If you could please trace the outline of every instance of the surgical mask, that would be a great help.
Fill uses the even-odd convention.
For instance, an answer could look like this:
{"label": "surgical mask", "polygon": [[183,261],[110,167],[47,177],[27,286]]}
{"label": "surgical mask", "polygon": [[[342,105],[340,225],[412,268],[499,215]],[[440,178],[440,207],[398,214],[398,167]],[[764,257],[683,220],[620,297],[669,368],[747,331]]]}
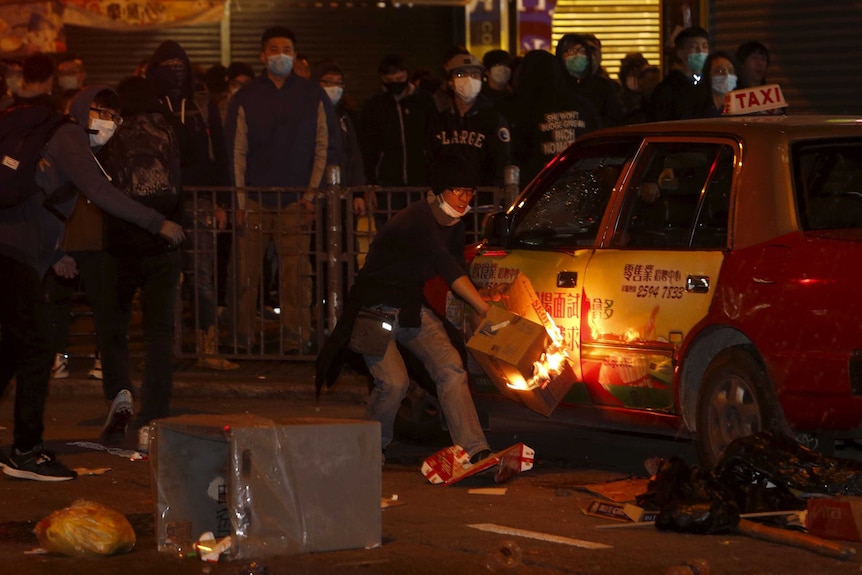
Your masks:
{"label": "surgical mask", "polygon": [[500,64],[491,67],[489,73],[490,79],[497,84],[503,85],[507,84],[511,78],[512,71],[510,67]]}
{"label": "surgical mask", "polygon": [[586,71],[588,64],[588,59],[586,55],[582,54],[576,54],[565,59],[566,70],[571,74],[578,76],[582,75]]}
{"label": "surgical mask", "polygon": [[712,77],[711,81],[712,85],[712,91],[718,94],[724,94],[735,89],[737,85],[737,75],[728,74],[728,75]]}
{"label": "surgical mask", "polygon": [[707,54],[702,52],[696,52],[698,53],[693,53],[688,56],[686,63],[688,67],[694,74],[699,75],[702,73],[703,68],[705,61],[707,57]]}
{"label": "surgical mask", "polygon": [[454,78],[454,90],[457,96],[465,103],[471,103],[475,100],[481,89],[482,84],[481,80],[468,77]]}
{"label": "surgical mask", "polygon": [[81,89],[76,75],[62,75],[58,77],[58,83],[61,89],[65,91],[68,90],[76,90]]}
{"label": "surgical mask", "polygon": [[402,82],[387,82],[383,84],[387,92],[393,96],[397,96],[403,93],[407,86],[407,80]]}
{"label": "surgical mask", "polygon": [[453,218],[459,218],[467,214],[472,207],[468,205],[464,211],[464,212],[459,213],[455,208],[451,206],[441,197],[440,200],[440,207],[443,212],[447,215]]}
{"label": "surgical mask", "polygon": [[108,120],[103,120],[100,118],[90,119],[90,130],[95,130],[98,132],[89,134],[90,147],[104,146],[111,138],[114,135],[116,128],[115,122]]}
{"label": "surgical mask", "polygon": [[293,56],[282,54],[275,54],[267,57],[267,67],[268,71],[279,78],[283,78],[289,75],[293,68],[294,59]]}
{"label": "surgical mask", "polygon": [[341,99],[343,92],[343,88],[339,86],[328,86],[324,88],[325,92],[327,93],[331,101],[333,106],[336,106]]}

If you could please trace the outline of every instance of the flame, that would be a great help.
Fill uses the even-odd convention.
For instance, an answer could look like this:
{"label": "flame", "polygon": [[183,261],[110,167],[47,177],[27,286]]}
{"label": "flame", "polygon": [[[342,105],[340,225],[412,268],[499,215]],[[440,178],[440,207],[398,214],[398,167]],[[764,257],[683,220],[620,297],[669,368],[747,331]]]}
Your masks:
{"label": "flame", "polygon": [[527,391],[543,387],[555,377],[562,373],[565,368],[565,363],[569,358],[565,338],[550,316],[546,316],[546,330],[551,340],[550,344],[537,361],[533,363],[533,374],[528,380],[520,378],[515,381],[509,381],[505,384],[511,389],[518,391]]}

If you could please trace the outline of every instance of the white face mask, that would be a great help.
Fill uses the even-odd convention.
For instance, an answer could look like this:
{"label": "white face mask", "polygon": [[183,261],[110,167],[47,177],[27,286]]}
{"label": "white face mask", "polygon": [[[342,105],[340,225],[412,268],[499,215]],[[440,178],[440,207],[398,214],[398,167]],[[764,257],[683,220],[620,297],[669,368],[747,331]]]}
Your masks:
{"label": "white face mask", "polygon": [[324,89],[328,95],[331,101],[333,106],[337,105],[341,98],[343,94],[343,88],[339,86],[327,86],[329,87],[324,87]]}
{"label": "white face mask", "polygon": [[75,75],[62,75],[58,77],[58,84],[62,90],[76,90],[80,89],[78,81],[78,77]]}
{"label": "white face mask", "polygon": [[711,78],[713,92],[720,94],[724,94],[735,89],[737,84],[737,76],[735,75],[730,74],[723,76],[716,76]]}
{"label": "white face mask", "polygon": [[503,85],[507,84],[511,78],[511,68],[501,64],[490,67],[489,75],[492,81],[499,85]]}
{"label": "white face mask", "polygon": [[469,104],[475,100],[481,89],[482,84],[481,80],[468,77],[454,78],[454,90],[457,96],[464,102]]}
{"label": "white face mask", "polygon": [[111,138],[114,134],[116,129],[116,125],[113,121],[107,120],[103,120],[99,118],[90,119],[90,130],[97,130],[97,133],[93,134],[89,134],[90,147],[104,146]]}
{"label": "white face mask", "polygon": [[446,202],[441,195],[440,202],[440,207],[443,212],[447,215],[454,218],[459,218],[467,214],[471,210],[471,206],[468,205],[464,211],[460,213],[453,207]]}

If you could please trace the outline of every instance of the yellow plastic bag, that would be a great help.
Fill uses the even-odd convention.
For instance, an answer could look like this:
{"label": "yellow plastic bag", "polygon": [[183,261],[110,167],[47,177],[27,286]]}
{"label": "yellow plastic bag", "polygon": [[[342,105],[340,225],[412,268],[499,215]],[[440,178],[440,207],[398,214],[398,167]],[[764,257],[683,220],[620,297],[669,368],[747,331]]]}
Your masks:
{"label": "yellow plastic bag", "polygon": [[118,554],[132,551],[136,542],[136,536],[133,528],[123,514],[101,504],[85,500],[78,500],[69,507],[54,512],[36,525],[35,532],[41,547],[50,552],[55,552],[70,556],[97,556]]}

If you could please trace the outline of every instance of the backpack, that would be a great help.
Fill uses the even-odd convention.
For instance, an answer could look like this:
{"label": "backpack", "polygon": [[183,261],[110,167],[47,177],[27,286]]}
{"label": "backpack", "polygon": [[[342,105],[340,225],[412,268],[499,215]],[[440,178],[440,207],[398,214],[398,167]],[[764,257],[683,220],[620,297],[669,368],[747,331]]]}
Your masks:
{"label": "backpack", "polygon": [[31,104],[20,104],[12,107],[0,113],[0,208],[8,208],[18,205],[34,195],[44,193],[35,180],[36,170],[45,144],[64,121],[63,115],[46,106]]}

